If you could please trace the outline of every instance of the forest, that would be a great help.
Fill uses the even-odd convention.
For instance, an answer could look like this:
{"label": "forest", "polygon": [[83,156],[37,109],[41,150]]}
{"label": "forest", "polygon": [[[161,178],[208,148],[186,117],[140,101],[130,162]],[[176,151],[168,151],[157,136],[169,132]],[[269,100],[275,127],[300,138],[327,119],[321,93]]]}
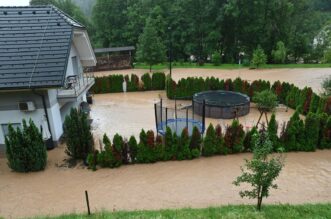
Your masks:
{"label": "forest", "polygon": [[[222,63],[237,63],[239,58],[244,64],[252,61],[254,52],[261,51],[265,56],[265,63],[312,63],[331,62],[331,0],[325,0],[103,0],[85,1],[91,5],[82,4],[83,1],[59,0],[31,0],[30,5],[43,4],[53,4],[86,26],[93,44],[95,48],[105,47],[136,46],[136,61],[156,64],[167,60],[170,54],[173,61],[184,62],[193,60],[200,64],[211,61],[215,56]],[[92,6],[91,14],[82,12]]]}

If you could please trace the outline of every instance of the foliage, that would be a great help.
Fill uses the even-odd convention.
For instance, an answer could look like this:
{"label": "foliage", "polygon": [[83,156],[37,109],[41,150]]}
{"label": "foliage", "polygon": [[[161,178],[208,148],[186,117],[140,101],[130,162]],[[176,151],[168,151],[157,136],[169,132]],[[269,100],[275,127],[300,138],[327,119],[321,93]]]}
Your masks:
{"label": "foliage", "polygon": [[243,146],[244,141],[245,133],[242,126],[237,119],[235,119],[230,126],[228,126],[224,137],[225,145],[228,149],[229,153],[238,153],[243,151],[244,149],[244,144]]}
{"label": "foliage", "polygon": [[253,102],[255,102],[258,108],[262,111],[267,111],[267,112],[271,111],[278,105],[277,100],[277,96],[270,90],[265,90],[261,92],[256,92],[253,98]]}
{"label": "foliage", "polygon": [[275,63],[279,63],[281,64],[285,63],[287,54],[287,50],[284,43],[282,41],[278,41],[276,46],[276,50],[273,50],[272,53],[273,59]]}
{"label": "foliage", "polygon": [[261,211],[262,199],[268,197],[270,189],[272,188],[276,189],[278,185],[273,182],[278,176],[283,166],[283,162],[280,156],[270,156],[273,150],[273,146],[267,132],[263,132],[260,134],[255,134],[253,137],[254,146],[253,151],[253,158],[250,160],[245,160],[245,168],[241,167],[242,175],[238,177],[234,182],[237,187],[243,183],[247,183],[251,185],[252,189],[248,190],[240,191],[240,197],[247,197],[251,199],[257,199],[257,209]]}
{"label": "foliage", "polygon": [[110,140],[106,134],[104,134],[103,137],[104,150],[101,151],[97,156],[97,162],[101,167],[105,167],[112,168],[119,167],[121,164],[121,162],[117,159],[116,158],[113,147]]}
{"label": "foliage", "polygon": [[130,153],[131,160],[134,164],[135,163],[137,155],[138,149],[138,145],[135,137],[133,136],[131,136],[128,142],[129,149]]}
{"label": "foliage", "polygon": [[181,135],[178,141],[178,150],[177,159],[180,160],[184,160],[191,159],[191,153],[189,145],[190,144],[190,140],[188,130],[187,128],[184,128],[182,131]]}
{"label": "foliage", "polygon": [[152,19],[148,18],[145,25],[143,32],[139,37],[139,41],[137,47],[137,54],[136,52],[137,57],[136,57],[138,61],[147,63],[150,67],[150,73],[151,71],[151,67],[156,64],[161,63],[166,59],[165,54],[165,47],[163,43],[158,35],[155,25]]}
{"label": "foliage", "polygon": [[331,49],[327,49],[324,53],[324,58],[323,62],[326,63],[330,63],[331,65]]}
{"label": "foliage", "polygon": [[319,137],[321,138],[320,148],[325,148],[330,149],[331,147],[331,116],[329,116],[323,129],[322,130],[321,135],[323,135]]}
{"label": "foliage", "polygon": [[152,74],[152,79],[150,80],[152,80],[151,84],[152,82],[151,89],[154,90],[164,90],[165,88],[165,82],[166,78],[164,73],[160,72],[156,72]]}
{"label": "foliage", "polygon": [[24,172],[37,171],[44,170],[46,166],[47,162],[47,154],[46,147],[43,141],[42,134],[35,125],[33,121],[30,119],[28,124],[24,119],[23,122],[23,129],[18,128],[15,130],[10,123],[8,127],[9,133],[5,139],[6,149],[6,153],[8,161],[8,166],[13,170],[17,172]]}
{"label": "foliage", "polygon": [[98,158],[99,151],[97,150],[96,149],[93,153],[89,153],[87,157],[87,160],[88,168],[94,170],[92,171],[96,171],[97,170]]}
{"label": "foliage", "polygon": [[87,115],[83,112],[79,111],[75,108],[72,108],[69,115],[65,116],[64,127],[65,137],[67,146],[66,153],[70,156],[75,159],[86,159],[88,154],[93,152],[94,141],[93,138],[90,125],[87,119]]}
{"label": "foliage", "polygon": [[280,150],[282,146],[281,145],[280,140],[278,136],[278,123],[277,123],[275,114],[273,113],[270,119],[267,129],[269,136],[270,140],[272,143],[273,147],[273,151],[278,151]]}
{"label": "foliage", "polygon": [[266,64],[267,60],[267,57],[265,53],[264,52],[264,51],[260,45],[258,45],[258,46],[253,52],[253,56],[251,62],[251,63],[254,67],[259,68],[261,65]]}
{"label": "foliage", "polygon": [[192,153],[192,157],[194,158],[200,156],[200,148],[202,141],[201,133],[200,133],[199,129],[195,126],[194,126],[192,131],[192,135],[190,139],[189,146],[190,149]]}
{"label": "foliage", "polygon": [[211,156],[215,154],[216,154],[217,150],[216,145],[217,145],[217,141],[216,134],[215,130],[212,124],[210,124],[207,129],[205,138],[204,138],[203,142],[203,146],[202,155],[205,156]]}
{"label": "foliage", "polygon": [[219,66],[221,63],[221,56],[219,52],[215,51],[212,55],[212,62],[215,66]]}
{"label": "foliage", "polygon": [[304,138],[305,140],[304,133],[305,135],[304,125],[303,121],[300,119],[298,110],[292,116],[286,126],[285,132],[282,134],[281,139],[282,144],[283,144],[286,151],[299,151],[304,143]]}
{"label": "foliage", "polygon": [[253,127],[253,128],[246,133],[243,143],[244,147],[244,151],[248,152],[252,152],[253,150],[254,145],[252,144],[254,144],[253,139],[252,141],[254,135],[257,134],[258,134],[258,130],[256,126]]}
{"label": "foliage", "polygon": [[324,96],[331,96],[331,76],[328,76],[330,77],[324,79],[322,83],[323,93]]}
{"label": "foliage", "polygon": [[305,136],[305,141],[302,145],[302,146],[301,150],[306,151],[315,151],[315,150],[318,145],[319,137],[319,135],[320,123],[318,114],[308,113],[305,120]]}
{"label": "foliage", "polygon": [[152,79],[149,73],[146,73],[142,75],[141,78],[142,83],[143,81],[143,86],[144,90],[148,90],[147,91],[152,89]]}

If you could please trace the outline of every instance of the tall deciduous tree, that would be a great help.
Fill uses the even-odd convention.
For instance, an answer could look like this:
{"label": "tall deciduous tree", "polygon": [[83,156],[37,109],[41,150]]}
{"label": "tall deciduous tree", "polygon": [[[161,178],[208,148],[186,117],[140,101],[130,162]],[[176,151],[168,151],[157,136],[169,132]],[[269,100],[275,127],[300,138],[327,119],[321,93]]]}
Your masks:
{"label": "tall deciduous tree", "polygon": [[161,63],[166,59],[165,54],[165,47],[161,41],[161,40],[157,33],[156,28],[154,25],[153,21],[149,18],[148,18],[143,32],[140,36],[139,38],[139,42],[137,48],[137,59],[138,61],[147,63],[150,67],[150,72],[153,65],[160,63]]}

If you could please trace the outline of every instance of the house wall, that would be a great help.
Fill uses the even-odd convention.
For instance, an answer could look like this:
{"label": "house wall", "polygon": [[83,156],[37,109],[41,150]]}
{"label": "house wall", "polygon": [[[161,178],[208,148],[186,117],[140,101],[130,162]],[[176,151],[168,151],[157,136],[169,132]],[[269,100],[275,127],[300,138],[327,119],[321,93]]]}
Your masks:
{"label": "house wall", "polygon": [[82,73],[82,66],[80,58],[76,48],[73,43],[71,46],[71,48],[70,53],[68,61],[67,69],[66,74],[66,76],[74,75],[73,65],[72,61],[72,57],[75,57],[76,56],[78,61],[78,65],[79,73]]}

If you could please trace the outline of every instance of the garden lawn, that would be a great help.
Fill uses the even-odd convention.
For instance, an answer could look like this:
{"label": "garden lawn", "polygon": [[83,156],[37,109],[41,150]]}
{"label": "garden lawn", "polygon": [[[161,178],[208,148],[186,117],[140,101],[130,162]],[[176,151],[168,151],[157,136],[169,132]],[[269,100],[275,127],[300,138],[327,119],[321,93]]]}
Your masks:
{"label": "garden lawn", "polygon": [[[255,206],[247,205],[237,205],[217,207],[213,207],[201,209],[189,209],[191,208],[172,210],[144,211],[130,211],[108,212],[102,212],[96,213],[91,216],[87,216],[86,214],[78,214],[64,215],[56,217],[49,217],[54,219],[89,218],[114,218],[119,219],[124,218],[128,218],[132,219],[137,218],[156,218],[160,219],[165,218],[192,219],[190,218],[233,218],[262,219],[266,218],[271,219],[289,219],[320,218],[318,219],[327,218],[331,218],[331,204],[306,204],[304,205],[269,205],[263,206],[261,212],[256,211]],[[42,218],[49,218],[47,217],[39,217]]]}
{"label": "garden lawn", "polygon": [[[246,67],[242,65],[234,64],[222,64],[218,66],[216,66],[210,63],[205,63],[204,65],[200,66],[195,63],[179,63],[173,62],[172,65],[173,68],[192,68],[213,69],[232,69],[245,68],[249,68],[248,66]],[[268,69],[287,68],[330,68],[331,64],[264,64],[266,65],[261,65],[260,69]],[[166,63],[165,64],[161,64],[155,65],[152,66],[152,70],[159,70],[168,69],[170,64]],[[141,63],[136,63],[134,66],[135,69],[149,69],[149,65],[148,65]]]}

